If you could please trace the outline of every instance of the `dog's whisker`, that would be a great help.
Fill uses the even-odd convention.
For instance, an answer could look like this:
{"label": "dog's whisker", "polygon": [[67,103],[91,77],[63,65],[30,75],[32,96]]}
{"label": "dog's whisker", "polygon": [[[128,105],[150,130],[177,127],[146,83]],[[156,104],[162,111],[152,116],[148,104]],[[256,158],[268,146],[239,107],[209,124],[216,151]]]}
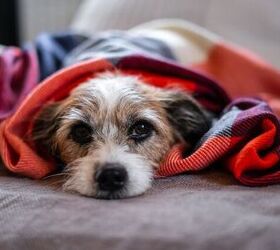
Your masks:
{"label": "dog's whisker", "polygon": [[45,180],[55,177],[62,176],[66,176],[69,174],[62,172],[60,173],[49,175],[43,178],[43,180]]}

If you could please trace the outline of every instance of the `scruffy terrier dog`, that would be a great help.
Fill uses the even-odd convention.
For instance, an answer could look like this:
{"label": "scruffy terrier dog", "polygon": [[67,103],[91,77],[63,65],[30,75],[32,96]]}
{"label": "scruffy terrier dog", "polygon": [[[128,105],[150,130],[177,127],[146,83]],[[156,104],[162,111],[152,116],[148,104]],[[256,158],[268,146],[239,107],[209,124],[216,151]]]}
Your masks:
{"label": "scruffy terrier dog", "polygon": [[191,96],[175,88],[165,89],[158,88],[148,85],[139,78],[118,73],[103,73],[75,88],[67,99],[47,105],[41,112],[35,122],[33,133],[33,138],[38,147],[61,161],[65,164],[65,177],[63,189],[98,198],[113,199],[135,196],[144,193],[151,185],[154,173],[164,159],[167,153],[176,142],[184,143],[187,150],[191,148],[209,128],[210,121],[207,114]]}

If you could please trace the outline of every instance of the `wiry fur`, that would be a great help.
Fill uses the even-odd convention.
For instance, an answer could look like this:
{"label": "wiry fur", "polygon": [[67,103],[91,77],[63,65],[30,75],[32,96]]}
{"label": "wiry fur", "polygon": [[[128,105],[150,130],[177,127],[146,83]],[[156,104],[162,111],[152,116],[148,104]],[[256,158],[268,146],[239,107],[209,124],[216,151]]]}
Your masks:
{"label": "wiry fur", "polygon": [[[143,193],[151,186],[153,173],[173,145],[179,141],[185,143],[187,148],[191,148],[201,135],[206,132],[209,127],[209,121],[203,109],[190,96],[175,89],[161,89],[146,84],[136,77],[123,75],[115,73],[104,73],[80,85],[72,91],[69,97],[62,101],[50,104],[43,108],[34,125],[33,138],[37,146],[41,149],[65,163],[68,176],[63,186],[65,190],[77,192],[84,195],[105,198],[119,198],[133,196]],[[117,163],[122,165],[128,173],[128,180],[124,188],[117,192],[101,191],[93,176],[97,170],[107,163]],[[128,131],[131,125],[140,119],[148,121],[153,125],[154,130],[149,138],[140,143],[136,143],[128,137]],[[93,130],[91,143],[82,146],[73,141],[69,135],[72,126],[79,121],[88,124]]]}

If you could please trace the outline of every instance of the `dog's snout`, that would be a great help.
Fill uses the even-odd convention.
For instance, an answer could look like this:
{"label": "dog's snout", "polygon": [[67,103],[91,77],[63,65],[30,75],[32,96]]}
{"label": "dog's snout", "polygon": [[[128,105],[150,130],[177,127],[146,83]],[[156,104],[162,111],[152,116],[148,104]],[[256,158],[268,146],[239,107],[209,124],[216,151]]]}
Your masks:
{"label": "dog's snout", "polygon": [[107,191],[115,191],[119,190],[124,187],[125,183],[127,180],[127,172],[125,168],[118,164],[114,164],[110,163],[111,164],[107,164],[104,166],[98,171],[97,172],[95,177],[100,189],[100,190]]}

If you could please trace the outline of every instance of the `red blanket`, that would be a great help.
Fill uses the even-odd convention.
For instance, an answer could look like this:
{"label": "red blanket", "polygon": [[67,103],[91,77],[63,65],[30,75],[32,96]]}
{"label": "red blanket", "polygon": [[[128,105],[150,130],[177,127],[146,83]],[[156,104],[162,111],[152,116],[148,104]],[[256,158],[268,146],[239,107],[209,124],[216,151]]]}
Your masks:
{"label": "red blanket", "polygon": [[[212,165],[217,166],[221,165],[227,168],[242,183],[248,185],[264,185],[280,182],[280,144],[278,115],[280,114],[279,102],[280,92],[280,75],[278,71],[246,51],[221,42],[215,44],[208,50],[206,59],[192,64],[187,67],[180,66],[169,58],[150,55],[141,51],[110,55],[106,54],[102,60],[100,57],[79,63],[55,73],[35,88],[21,103],[15,112],[0,124],[0,153],[5,166],[12,172],[33,178],[41,178],[56,170],[55,160],[39,156],[30,137],[34,119],[42,107],[47,103],[65,98],[73,88],[88,78],[94,76],[95,72],[118,69],[126,74],[138,74],[148,83],[156,86],[163,87],[174,81],[180,85],[182,89],[194,93],[198,101],[206,108],[219,115],[219,119],[207,133],[201,139],[193,153],[186,158],[182,158],[182,145],[177,145],[171,150],[162,164],[156,176],[166,176],[200,170]],[[31,82],[38,78],[34,74]],[[0,69],[3,70],[3,62]],[[252,94],[256,98],[251,98]],[[235,101],[230,101],[231,97]],[[22,72],[30,72],[26,70]]]}

